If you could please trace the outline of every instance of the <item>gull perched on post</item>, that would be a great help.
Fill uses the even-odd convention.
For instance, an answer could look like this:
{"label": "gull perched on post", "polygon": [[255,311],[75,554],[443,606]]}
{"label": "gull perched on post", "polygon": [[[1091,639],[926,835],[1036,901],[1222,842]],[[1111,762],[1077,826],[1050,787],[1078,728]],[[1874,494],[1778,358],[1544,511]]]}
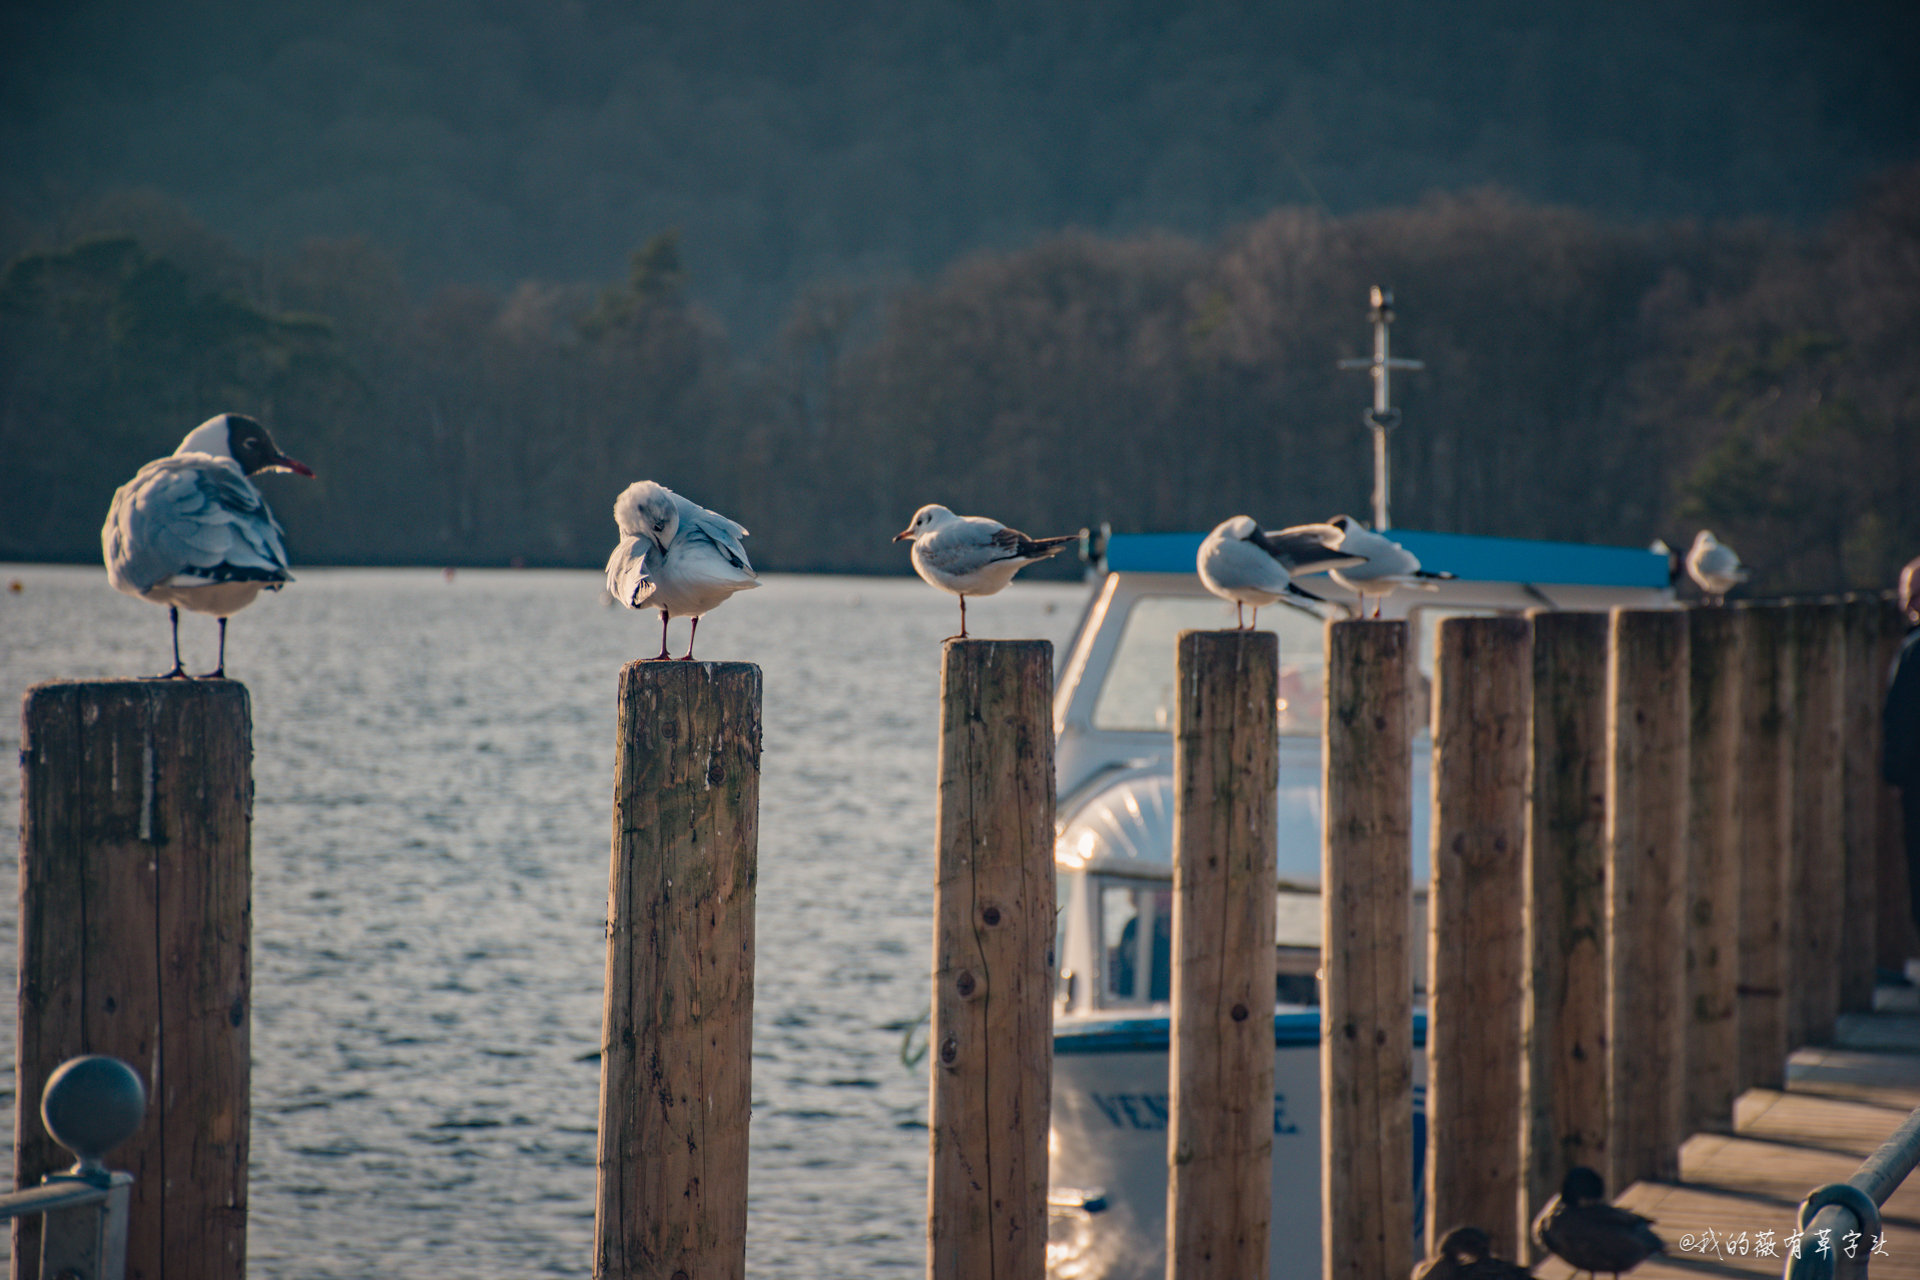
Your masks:
{"label": "gull perched on post", "polygon": [[1300,526],[1274,533],[1264,532],[1251,517],[1239,514],[1218,525],[1201,544],[1195,563],[1201,580],[1210,592],[1236,604],[1236,628],[1247,629],[1243,606],[1253,606],[1253,625],[1257,625],[1257,610],[1287,594],[1324,603],[1321,598],[1300,588],[1291,581],[1293,573],[1364,564],[1361,558],[1338,551],[1330,545],[1334,535],[1329,526]]}
{"label": "gull perched on post", "polygon": [[1688,574],[1704,593],[1716,603],[1724,603],[1725,596],[1733,587],[1747,581],[1750,575],[1733,549],[1719,542],[1710,530],[1700,529],[1687,555],[1685,565]]}
{"label": "gull perched on post", "polygon": [[[1425,590],[1437,590],[1433,581],[1453,579],[1453,573],[1423,570],[1418,558],[1390,538],[1367,529],[1349,516],[1337,515],[1323,524],[1296,527],[1300,529],[1334,530],[1332,547],[1347,555],[1359,558],[1359,564],[1344,568],[1332,566],[1329,576],[1359,597],[1360,612],[1364,615],[1366,596],[1376,597],[1374,616],[1379,617],[1382,600],[1398,586],[1415,586]],[[1315,565],[1304,572],[1318,572],[1323,566]]]}
{"label": "gull perched on post", "polygon": [[103,554],[111,585],[122,592],[170,607],[174,663],[162,678],[187,678],[178,653],[178,615],[180,607],[219,618],[219,658],[215,669],[202,678],[224,678],[224,646],[228,617],[251,603],[261,590],[277,590],[290,579],[282,531],[249,476],[278,469],[312,477],[310,467],[281,453],[266,430],[255,418],[222,413],[201,424],[185,437],[173,455],[147,463],[115,493],[102,532]]}
{"label": "gull perched on post", "polygon": [[691,660],[699,619],[738,591],[760,585],[739,539],[749,532],[738,523],[696,504],[653,481],[638,481],[620,493],[614,505],[614,516],[622,537],[607,562],[607,592],[628,609],[658,608],[662,619],[662,650],[655,660],[668,660],[667,629],[671,616],[690,616],[693,624],[684,660]]}
{"label": "gull perched on post", "polygon": [[1007,586],[1019,568],[1057,554],[1064,546],[1077,540],[1077,534],[1035,539],[986,517],[959,517],[942,505],[928,504],[917,510],[908,527],[892,539],[911,542],[911,564],[923,580],[960,598],[960,634],[947,639],[967,639],[965,598],[995,594]]}

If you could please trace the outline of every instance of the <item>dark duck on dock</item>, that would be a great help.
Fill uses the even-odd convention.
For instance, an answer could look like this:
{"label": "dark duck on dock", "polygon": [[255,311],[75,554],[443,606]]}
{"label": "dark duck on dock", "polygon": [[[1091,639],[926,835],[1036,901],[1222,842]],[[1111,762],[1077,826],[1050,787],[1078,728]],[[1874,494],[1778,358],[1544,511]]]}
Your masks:
{"label": "dark duck on dock", "polygon": [[1493,1257],[1490,1239],[1484,1230],[1469,1225],[1451,1230],[1441,1241],[1435,1255],[1415,1266],[1411,1280],[1528,1280],[1532,1272],[1515,1263]]}
{"label": "dark duck on dock", "polygon": [[1617,1277],[1665,1247],[1663,1241],[1651,1230],[1652,1220],[1607,1202],[1601,1177],[1589,1168],[1576,1166],[1568,1171],[1559,1194],[1549,1201],[1533,1224],[1534,1241],[1575,1268],[1594,1277],[1603,1272]]}

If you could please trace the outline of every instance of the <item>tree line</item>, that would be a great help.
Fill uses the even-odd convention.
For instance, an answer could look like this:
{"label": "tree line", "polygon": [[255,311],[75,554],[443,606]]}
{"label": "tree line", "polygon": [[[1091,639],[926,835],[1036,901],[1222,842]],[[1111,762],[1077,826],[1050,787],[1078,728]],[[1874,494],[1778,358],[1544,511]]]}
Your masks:
{"label": "tree line", "polygon": [[1886,585],[1920,539],[1920,168],[1890,173],[1817,232],[1766,224],[1627,224],[1490,190],[1432,196],[1414,206],[1338,216],[1282,206],[1211,238],[1059,234],[1020,249],[972,254],[931,278],[893,286],[819,284],[800,293],[771,344],[742,352],[701,302],[679,231],[660,231],[634,252],[627,278],[597,286],[536,281],[411,292],[393,260],[367,241],[314,241],[279,259],[243,256],[163,200],[117,196],[6,267],[0,286],[0,558],[91,560],[112,489],[212,412],[249,411],[319,472],[318,482],[265,482],[298,563],[599,565],[614,540],[610,500],[628,481],[649,476],[745,522],[757,565],[774,570],[902,571],[905,559],[887,540],[924,501],[992,514],[1039,536],[1107,522],[1120,531],[1203,529],[1241,510],[1273,525],[1369,511],[1370,439],[1360,420],[1370,389],[1336,362],[1370,352],[1367,290],[1379,283],[1398,295],[1395,351],[1427,362],[1394,383],[1405,423],[1392,434],[1395,523],[1408,528],[1623,544],[1685,541],[1707,524],[1757,568],[1756,591]]}

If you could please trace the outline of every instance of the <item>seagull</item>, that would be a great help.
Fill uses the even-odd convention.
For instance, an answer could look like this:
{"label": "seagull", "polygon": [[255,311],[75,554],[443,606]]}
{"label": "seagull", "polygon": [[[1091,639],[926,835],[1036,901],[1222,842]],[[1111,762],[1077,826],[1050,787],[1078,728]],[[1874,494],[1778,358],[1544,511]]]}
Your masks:
{"label": "seagull", "polygon": [[1708,529],[1700,529],[1686,557],[1685,565],[1688,574],[1704,593],[1716,603],[1724,603],[1725,596],[1733,587],[1748,580],[1750,574],[1732,548],[1720,543]]}
{"label": "seagull", "polygon": [[1434,1256],[1417,1265],[1412,1274],[1412,1280],[1526,1280],[1532,1273],[1520,1264],[1492,1257],[1490,1239],[1483,1229],[1464,1225],[1448,1233],[1442,1240]]}
{"label": "seagull", "polygon": [[760,585],[739,539],[749,534],[742,525],[688,500],[652,480],[632,483],[615,499],[614,516],[622,537],[608,560],[606,586],[608,594],[629,609],[656,608],[662,617],[662,650],[654,660],[668,660],[667,625],[673,615],[692,617],[688,648],[681,660],[691,660],[699,619],[738,591]]}
{"label": "seagull", "polygon": [[313,477],[310,467],[281,453],[266,430],[255,418],[225,413],[207,420],[187,435],[173,455],[147,463],[115,493],[102,532],[103,555],[111,584],[118,590],[169,607],[173,639],[174,667],[159,678],[190,678],[179,660],[178,615],[180,607],[219,618],[219,659],[215,670],[201,678],[224,679],[224,646],[228,617],[251,603],[261,590],[276,590],[291,579],[281,529],[248,476],[275,470]]}
{"label": "seagull", "polygon": [[1324,603],[1321,598],[1291,583],[1292,573],[1363,564],[1361,557],[1343,554],[1331,547],[1326,526],[1301,526],[1275,533],[1263,532],[1253,518],[1240,514],[1218,525],[1202,543],[1195,561],[1200,578],[1209,591],[1236,604],[1236,628],[1246,629],[1243,606],[1252,605],[1256,625],[1258,608],[1290,595]]}
{"label": "seagull", "polygon": [[967,639],[965,598],[995,594],[1007,586],[1018,569],[1058,553],[1064,546],[1077,541],[1077,534],[1035,539],[986,517],[959,517],[943,505],[928,504],[917,510],[908,527],[891,540],[911,542],[911,561],[917,573],[929,584],[960,597],[961,628],[958,635],[947,639]]}
{"label": "seagull", "polygon": [[[1374,616],[1379,617],[1382,600],[1398,586],[1407,585],[1435,591],[1434,581],[1454,579],[1453,573],[1423,570],[1416,556],[1389,538],[1369,530],[1349,516],[1336,515],[1322,525],[1298,527],[1304,529],[1331,529],[1337,531],[1338,539],[1330,545],[1350,556],[1358,556],[1363,564],[1350,568],[1330,567],[1330,577],[1359,596],[1361,614],[1365,613],[1365,599],[1369,594],[1376,597]],[[1318,572],[1322,566],[1315,566],[1307,572]]]}
{"label": "seagull", "polygon": [[1534,1242],[1592,1278],[1604,1270],[1614,1276],[1632,1269],[1651,1254],[1664,1251],[1664,1242],[1651,1229],[1652,1219],[1613,1205],[1605,1199],[1603,1181],[1591,1168],[1576,1166],[1567,1171],[1560,1193],[1548,1202],[1533,1224]]}

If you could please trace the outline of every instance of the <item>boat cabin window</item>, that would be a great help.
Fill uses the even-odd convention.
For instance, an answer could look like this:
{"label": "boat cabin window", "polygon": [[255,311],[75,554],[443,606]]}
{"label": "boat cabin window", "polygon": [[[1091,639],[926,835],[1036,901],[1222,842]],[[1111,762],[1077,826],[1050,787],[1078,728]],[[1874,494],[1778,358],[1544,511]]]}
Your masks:
{"label": "boat cabin window", "polygon": [[[1230,629],[1234,624],[1234,607],[1212,596],[1143,596],[1133,602],[1093,710],[1094,729],[1170,733],[1172,726],[1177,636],[1184,629]],[[1324,678],[1324,624],[1315,614],[1278,603],[1259,610],[1258,629],[1279,634],[1280,660],[1279,726],[1281,734],[1318,736],[1321,732]]]}
{"label": "boat cabin window", "polygon": [[1104,1004],[1164,1003],[1170,1001],[1172,891],[1170,882],[1102,878],[1098,883]]}

